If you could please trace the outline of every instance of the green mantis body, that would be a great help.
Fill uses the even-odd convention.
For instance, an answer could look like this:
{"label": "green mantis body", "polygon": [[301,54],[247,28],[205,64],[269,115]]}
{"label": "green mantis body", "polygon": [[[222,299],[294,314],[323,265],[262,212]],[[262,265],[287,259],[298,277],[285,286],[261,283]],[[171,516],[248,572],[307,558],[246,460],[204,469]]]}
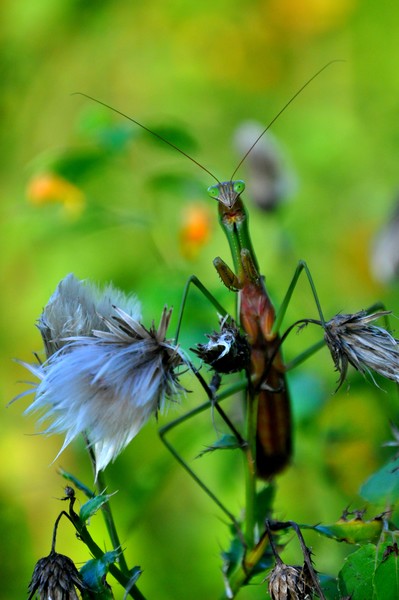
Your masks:
{"label": "green mantis body", "polygon": [[284,368],[279,348],[280,344],[279,336],[273,329],[275,318],[275,311],[266,290],[264,279],[260,274],[257,260],[253,249],[248,226],[248,216],[240,195],[246,186],[242,181],[229,181],[208,188],[209,195],[218,200],[219,221],[226,235],[231,250],[235,273],[219,258],[215,259],[214,264],[224,284],[230,289],[239,292],[239,323],[246,334],[251,349],[249,381],[247,392],[247,409],[256,416],[256,445],[252,452],[256,455],[256,474],[263,479],[269,479],[283,469],[289,461],[292,449],[290,404],[284,374]]}

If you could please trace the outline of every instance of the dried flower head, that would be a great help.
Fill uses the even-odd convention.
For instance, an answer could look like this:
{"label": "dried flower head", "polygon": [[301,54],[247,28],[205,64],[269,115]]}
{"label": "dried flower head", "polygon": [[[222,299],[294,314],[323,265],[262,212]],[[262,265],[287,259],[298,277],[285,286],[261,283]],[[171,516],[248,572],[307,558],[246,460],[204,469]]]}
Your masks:
{"label": "dried flower head", "polygon": [[269,584],[268,588],[269,594],[272,600],[312,600],[314,589],[312,580],[306,563],[302,566],[295,566],[287,565],[279,559],[269,576]]}
{"label": "dried flower head", "polygon": [[[181,351],[165,338],[172,311],[164,308],[158,329],[153,324],[148,330],[140,323],[136,314],[137,300],[133,300],[129,311],[129,300],[120,293],[116,292],[116,300],[128,307],[129,313],[114,305],[108,288],[101,297],[96,288],[89,288],[95,291],[95,298],[82,294],[77,298],[70,295],[76,280],[71,280],[64,288],[60,287],[44,311],[40,321],[45,342],[50,350],[49,360],[39,367],[25,365],[41,379],[35,390],[35,399],[25,412],[42,412],[39,422],[52,421],[43,433],[65,433],[65,440],[60,452],[76,437],[84,432],[95,453],[97,472],[102,469],[122,451],[151,416],[164,408],[166,398],[178,395],[182,389],[178,383],[175,368],[183,363]],[[77,306],[77,317],[73,320],[74,310]],[[84,288],[77,286],[78,291]]]}
{"label": "dried flower head", "polygon": [[204,362],[212,367],[216,372],[226,374],[240,371],[248,366],[250,358],[250,347],[245,335],[242,334],[236,326],[234,321],[225,317],[220,319],[220,332],[215,331],[211,334],[206,336],[210,339],[207,344],[197,344],[196,348],[192,349]]}
{"label": "dried flower head", "polygon": [[42,558],[36,563],[30,584],[28,588],[29,594],[28,600],[31,600],[36,593],[41,600],[78,600],[77,590],[82,591],[85,587],[73,562],[69,557],[52,551],[47,557]]}
{"label": "dried flower head", "polygon": [[364,375],[369,374],[374,381],[371,371],[372,370],[389,379],[399,382],[399,348],[398,341],[387,331],[380,327],[370,324],[377,319],[391,313],[387,311],[381,311],[369,315],[364,310],[354,314],[338,314],[325,324],[325,340],[330,350],[336,369],[340,374],[338,385],[339,388],[345,379],[349,362],[356,369]]}

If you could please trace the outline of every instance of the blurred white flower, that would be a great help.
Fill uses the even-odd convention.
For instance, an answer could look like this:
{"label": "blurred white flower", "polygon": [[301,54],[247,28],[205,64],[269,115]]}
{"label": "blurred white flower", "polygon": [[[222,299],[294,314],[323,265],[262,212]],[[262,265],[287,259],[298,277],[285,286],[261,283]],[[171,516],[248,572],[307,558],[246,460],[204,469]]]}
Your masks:
{"label": "blurred white flower", "polygon": [[[246,163],[248,170],[248,194],[255,204],[262,210],[271,212],[288,199],[296,191],[297,183],[292,169],[288,164],[287,158],[282,151],[277,141],[271,133],[267,131],[253,148],[247,158]],[[254,121],[245,121],[236,129],[234,137],[234,144],[240,155],[244,155],[255,141],[262,133],[264,126]]]}
{"label": "blurred white flower", "polygon": [[372,370],[387,378],[399,383],[399,342],[384,328],[369,324],[383,316],[390,314],[390,311],[382,311],[370,314],[363,310],[353,314],[338,314],[325,324],[325,341],[330,350],[336,369],[341,374],[338,384],[339,388],[345,379],[349,363],[363,374],[370,374],[373,381]]}
{"label": "blurred white flower", "polygon": [[[165,338],[172,311],[164,308],[158,329],[153,325],[147,330],[139,321],[138,302],[109,287],[102,294],[93,286],[86,285],[69,276],[60,285],[43,312],[39,324],[48,352],[48,360],[41,366],[25,365],[41,380],[35,388],[35,399],[25,412],[42,412],[39,423],[51,421],[43,433],[65,433],[65,440],[59,455],[68,444],[82,432],[86,435],[94,451],[96,459],[96,471],[101,470],[122,451],[151,416],[164,408],[166,398],[178,395],[183,389],[179,384],[174,369],[183,363],[182,352]],[[114,299],[125,306],[125,310],[115,305]]]}
{"label": "blurred white flower", "polygon": [[378,232],[373,241],[371,252],[371,270],[374,277],[377,281],[387,284],[397,280],[399,275],[399,206],[398,199],[396,199],[396,204],[392,213],[387,221]]}

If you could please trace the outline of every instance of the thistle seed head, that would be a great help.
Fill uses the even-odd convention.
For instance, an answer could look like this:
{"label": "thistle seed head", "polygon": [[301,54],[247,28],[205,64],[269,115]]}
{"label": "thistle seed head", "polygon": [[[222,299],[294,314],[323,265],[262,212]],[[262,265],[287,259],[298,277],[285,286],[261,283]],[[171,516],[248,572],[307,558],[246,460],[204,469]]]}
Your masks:
{"label": "thistle seed head", "polygon": [[85,587],[73,562],[69,557],[52,551],[47,557],[42,558],[36,563],[30,584],[28,588],[29,594],[28,600],[32,600],[36,593],[40,600],[78,600],[77,590],[82,591]]}
{"label": "thistle seed head", "polygon": [[268,589],[271,600],[312,600],[314,589],[312,580],[306,563],[302,566],[295,566],[287,565],[280,560],[276,564],[269,576],[269,584]]}
{"label": "thistle seed head", "polygon": [[[135,298],[131,300],[120,292],[108,288],[102,296],[95,287],[86,288],[70,275],[58,288],[40,319],[42,333],[49,357],[45,363],[39,366],[26,365],[41,381],[34,387],[35,399],[25,412],[40,412],[39,424],[50,421],[44,433],[65,433],[65,440],[60,452],[78,435],[84,433],[95,452],[97,472],[105,468],[126,446],[139,431],[151,416],[164,409],[168,398],[178,397],[184,389],[179,384],[175,369],[184,362],[181,350],[165,337],[172,312],[164,308],[158,328],[154,324],[148,329],[143,326],[137,313],[138,302]],[[86,297],[95,290],[95,299]],[[76,298],[72,293],[73,289],[79,293]],[[126,308],[115,305],[114,300]]]}
{"label": "thistle seed head", "polygon": [[340,374],[338,389],[345,380],[349,363],[364,375],[369,374],[374,381],[371,371],[375,371],[384,377],[399,382],[399,342],[387,331],[381,327],[369,324],[377,319],[391,313],[387,311],[381,311],[369,315],[364,310],[354,314],[338,314],[325,324],[325,331],[324,336],[326,343],[330,350],[336,369]]}

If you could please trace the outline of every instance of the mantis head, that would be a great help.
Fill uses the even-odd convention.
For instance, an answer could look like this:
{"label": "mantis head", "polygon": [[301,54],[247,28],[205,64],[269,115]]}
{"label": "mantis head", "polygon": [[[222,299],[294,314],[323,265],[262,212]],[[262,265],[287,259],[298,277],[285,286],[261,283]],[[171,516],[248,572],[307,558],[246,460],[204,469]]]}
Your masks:
{"label": "mantis head", "polygon": [[240,180],[231,181],[223,182],[217,184],[209,187],[207,191],[210,197],[220,202],[224,205],[229,209],[233,207],[237,199],[245,189],[245,185],[244,181]]}

